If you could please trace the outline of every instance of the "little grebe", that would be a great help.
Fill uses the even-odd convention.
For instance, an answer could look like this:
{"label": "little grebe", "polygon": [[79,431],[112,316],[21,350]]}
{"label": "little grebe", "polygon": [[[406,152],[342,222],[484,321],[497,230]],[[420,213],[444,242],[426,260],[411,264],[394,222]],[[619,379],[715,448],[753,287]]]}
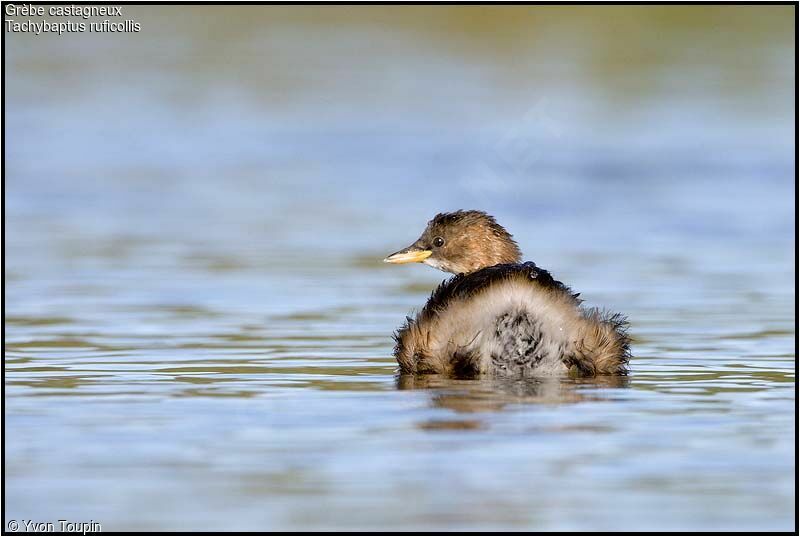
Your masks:
{"label": "little grebe", "polygon": [[394,353],[402,373],[421,374],[441,374],[462,377],[473,377],[484,374],[511,376],[626,374],[630,354],[626,320],[622,315],[581,306],[581,300],[565,285],[531,262],[522,263],[520,250],[510,234],[487,213],[472,210],[438,214],[428,224],[421,237],[410,246],[387,257],[384,261],[388,263],[421,262],[456,275],[439,285],[421,311],[396,332]]}

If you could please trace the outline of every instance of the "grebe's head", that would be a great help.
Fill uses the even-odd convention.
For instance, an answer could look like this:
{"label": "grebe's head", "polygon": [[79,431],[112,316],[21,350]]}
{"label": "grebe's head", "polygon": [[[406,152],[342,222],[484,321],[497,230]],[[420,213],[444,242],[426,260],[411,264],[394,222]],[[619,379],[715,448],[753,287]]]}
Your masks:
{"label": "grebe's head", "polygon": [[489,215],[484,212],[475,210],[461,211],[438,214],[430,221],[419,239],[409,246],[388,256],[384,261],[388,263],[400,263],[421,262],[438,269],[456,274],[473,272],[484,267],[505,263],[517,263],[521,261],[521,252],[510,234]]}

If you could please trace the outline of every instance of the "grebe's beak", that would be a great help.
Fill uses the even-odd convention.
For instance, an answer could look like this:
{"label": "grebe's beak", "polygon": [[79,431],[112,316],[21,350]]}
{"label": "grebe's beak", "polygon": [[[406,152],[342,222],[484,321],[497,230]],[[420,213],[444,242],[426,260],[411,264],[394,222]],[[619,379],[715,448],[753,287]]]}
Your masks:
{"label": "grebe's beak", "polygon": [[422,249],[417,243],[390,255],[383,260],[387,263],[398,264],[417,262],[422,262],[433,254],[431,250]]}

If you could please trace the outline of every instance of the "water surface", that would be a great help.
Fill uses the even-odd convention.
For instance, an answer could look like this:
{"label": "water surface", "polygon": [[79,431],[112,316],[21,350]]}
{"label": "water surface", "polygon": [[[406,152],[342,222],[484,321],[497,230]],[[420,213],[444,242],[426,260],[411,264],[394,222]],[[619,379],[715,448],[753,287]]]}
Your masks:
{"label": "water surface", "polygon": [[[793,11],[788,8],[276,8],[125,8],[144,27],[140,35],[6,36],[5,377],[5,519],[100,521],[104,530],[530,530],[793,530],[794,519],[795,362],[793,128]],[[457,380],[397,377],[390,334],[444,276],[424,266],[384,266],[380,259],[415,239],[433,213],[460,208],[485,208],[513,232],[526,255],[580,292],[587,303],[622,311],[631,318],[634,356],[626,379]]]}

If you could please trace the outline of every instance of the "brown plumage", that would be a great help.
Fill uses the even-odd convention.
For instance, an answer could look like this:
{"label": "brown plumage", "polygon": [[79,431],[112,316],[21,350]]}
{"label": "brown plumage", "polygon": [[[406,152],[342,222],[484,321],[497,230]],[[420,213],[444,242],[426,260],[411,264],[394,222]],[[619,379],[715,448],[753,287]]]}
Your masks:
{"label": "brown plumage", "polygon": [[403,373],[424,374],[428,373],[464,377],[483,375],[512,376],[626,374],[629,357],[629,339],[626,333],[627,323],[623,316],[583,306],[576,293],[531,262],[522,263],[520,250],[510,234],[489,215],[480,211],[459,211],[437,215],[429,222],[421,237],[410,246],[387,257],[385,261],[391,263],[421,262],[457,275],[442,283],[432,294],[424,308],[396,332],[395,356]]}

